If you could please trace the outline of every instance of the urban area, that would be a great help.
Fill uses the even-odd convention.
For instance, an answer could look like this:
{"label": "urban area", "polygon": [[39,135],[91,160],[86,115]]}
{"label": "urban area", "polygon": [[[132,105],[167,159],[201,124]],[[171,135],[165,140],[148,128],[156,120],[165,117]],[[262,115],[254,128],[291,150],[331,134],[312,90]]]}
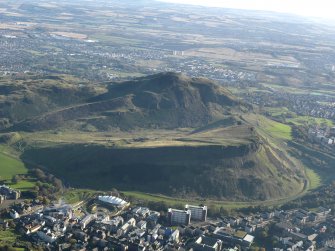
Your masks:
{"label": "urban area", "polygon": [[333,250],[335,246],[335,217],[331,209],[320,207],[312,211],[308,211],[301,208],[286,210],[275,210],[249,214],[242,214],[234,216],[207,217],[208,209],[206,205],[195,206],[186,204],[184,209],[170,208],[166,211],[155,211],[139,205],[134,205],[114,195],[99,195],[94,198],[71,205],[62,202],[45,205],[37,199],[30,201],[20,201],[20,192],[12,189],[2,184],[0,188],[0,203],[12,202],[2,210],[0,225],[3,229],[13,228],[28,241],[46,250],[175,250],[214,251],[227,250],[231,251],[244,250],[256,250],[257,244],[264,244],[269,241],[274,250],[303,250],[307,251],[318,250]]}

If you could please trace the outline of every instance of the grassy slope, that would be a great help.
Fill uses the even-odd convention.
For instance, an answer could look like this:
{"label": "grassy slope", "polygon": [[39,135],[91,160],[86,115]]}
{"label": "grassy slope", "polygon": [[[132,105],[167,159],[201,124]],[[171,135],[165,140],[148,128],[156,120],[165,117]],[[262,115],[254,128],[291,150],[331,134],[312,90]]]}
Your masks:
{"label": "grassy slope", "polygon": [[[266,118],[266,117],[258,115],[251,115],[247,119],[252,121],[252,123],[258,127],[259,133],[268,139],[273,146],[278,146],[278,142],[287,141],[292,139],[290,126]],[[164,201],[168,204],[171,205],[189,202],[198,203],[203,203],[200,201],[191,201],[178,198],[178,199],[166,196],[134,191],[128,191],[124,193],[126,194],[142,200],[159,201]],[[246,207],[250,205],[250,203],[227,201],[223,201],[223,202],[208,200],[208,203],[214,204],[215,206],[227,208],[227,209],[231,208]],[[80,190],[80,192],[73,191],[70,193],[65,195],[67,201],[73,203],[79,200],[84,199],[88,196],[92,195],[91,189],[89,192]],[[310,182],[309,189],[313,189],[319,186],[321,183],[320,177],[313,170],[307,169],[306,174]],[[253,205],[261,204],[268,205],[282,204],[292,198],[282,198],[276,200],[264,202],[257,202]],[[66,134],[61,134],[59,135],[51,133],[49,138],[50,142],[56,143],[57,141],[64,142],[67,142],[59,139],[63,137],[68,138]],[[103,139],[107,135],[99,135],[99,141]],[[10,169],[13,175],[17,174],[14,169]],[[26,134],[26,138],[31,138],[33,135]],[[88,141],[94,141],[95,137],[91,137]],[[21,163],[21,167],[24,174],[24,167]],[[300,191],[299,193],[293,196],[293,197],[301,195]],[[79,142],[83,141],[81,135]],[[27,184],[23,185],[20,187],[27,187]],[[20,166],[19,163],[14,161],[17,165]],[[45,138],[45,134],[40,138]],[[268,165],[270,169],[272,165]],[[72,131],[71,135],[73,135]],[[306,191],[305,187],[304,191]]]}
{"label": "grassy slope", "polygon": [[319,174],[313,170],[311,169],[306,167],[306,174],[308,178],[310,183],[309,190],[312,190],[317,188],[321,186],[322,184],[322,180]]}
{"label": "grassy slope", "polygon": [[[267,140],[274,141],[278,145],[278,139],[286,141],[293,139],[291,133],[291,127],[288,125],[271,120],[263,116],[257,115],[252,115],[250,120],[258,125],[258,130],[262,136],[267,138]],[[316,171],[309,168],[305,167],[305,174],[308,180],[308,185],[305,189],[305,193],[308,190],[315,189],[322,185],[322,179],[320,174]],[[319,123],[324,122],[328,123],[329,121],[322,119],[315,119],[315,122]],[[309,119],[310,120],[315,118],[305,117],[298,117],[301,119],[305,120]],[[266,136],[272,137],[270,138]],[[289,121],[292,122],[294,121]]]}
{"label": "grassy slope", "polygon": [[334,122],[328,119],[320,118],[315,118],[308,116],[297,116],[293,118],[286,119],[286,122],[295,124],[296,125],[316,125],[314,124],[320,125],[333,126],[334,124]]}
{"label": "grassy slope", "polygon": [[253,124],[255,125],[258,130],[259,133],[266,138],[272,137],[270,138],[277,143],[280,141],[285,141],[292,140],[292,136],[291,134],[292,130],[290,126],[282,123],[277,122],[260,115],[252,114],[248,116],[247,116],[249,121]]}
{"label": "grassy slope", "polygon": [[[264,138],[270,143],[271,147],[266,149],[277,159],[280,159],[280,155],[274,149],[282,150],[284,148],[283,143],[292,139],[290,126],[268,119],[264,116],[252,114],[245,118],[253,125],[254,125],[259,133]],[[32,137],[38,141],[37,145],[41,144],[41,140],[46,139],[41,145],[52,147],[52,145],[62,143],[69,143],[68,133],[55,134],[50,132],[46,134],[23,134],[26,139],[32,140]],[[189,136],[194,140],[186,143],[191,144],[199,144],[200,142],[211,138],[217,140],[223,137],[225,142],[228,138],[221,135],[230,135],[231,131],[226,132],[220,129]],[[88,137],[87,139],[88,134],[84,134],[85,142],[92,142],[109,145],[114,141],[117,142],[122,138],[113,138],[116,136],[106,134],[98,134],[93,137]],[[177,200],[176,199],[158,195],[158,196],[142,192],[131,192],[133,196],[142,199],[144,198],[156,201],[161,199],[167,200],[170,204]],[[138,146],[147,146],[153,144],[154,146],[163,144],[164,142],[151,135],[149,138],[154,138],[154,141],[149,140],[148,142],[133,142],[129,145],[123,145],[122,147],[132,148]],[[258,152],[258,160],[263,162],[264,166],[270,169],[274,175],[278,174],[276,168],[263,151]],[[226,202],[222,203],[217,203],[217,205],[223,205],[229,208],[248,206],[250,204],[235,202]],[[306,190],[301,182],[301,185],[296,184],[291,190],[297,192],[289,197],[292,197],[302,194],[300,193]],[[70,201],[75,201],[84,196],[73,194],[69,194],[67,200]],[[170,137],[171,143],[177,138],[181,139],[184,134],[179,132],[171,138]],[[79,156],[81,152],[72,152],[76,150],[71,148],[72,155],[67,151],[66,157],[72,158],[71,155]],[[57,163],[57,169],[63,165],[66,166],[71,159],[67,160],[63,163],[61,158]],[[287,179],[283,178],[278,179],[283,185],[288,187],[289,184]],[[311,172],[306,173],[313,177],[308,180],[317,180],[318,176]],[[83,143],[83,137],[78,135],[78,137],[73,140],[79,143]],[[281,198],[272,203],[281,203],[289,198]],[[162,137],[164,138],[172,135],[162,130]],[[313,188],[318,186],[319,182],[311,182]],[[148,137],[145,132],[140,132],[144,138]],[[122,135],[126,138],[131,141],[130,135]],[[183,144],[183,146],[186,142],[175,141],[174,143]],[[238,135],[243,135],[244,131],[238,131]],[[73,139],[73,131],[71,134],[71,142]],[[99,189],[102,189],[100,181]],[[245,137],[240,136],[241,139]]]}
{"label": "grassy slope", "polygon": [[[280,138],[286,140],[292,140],[291,129],[289,125],[284,124],[274,121],[268,119],[264,117],[260,118],[261,127],[259,127],[268,133],[268,134],[277,139]],[[320,174],[316,171],[311,168],[305,167],[305,173],[309,183],[305,189],[305,193],[308,190],[312,190],[317,188],[321,186],[323,182]],[[301,116],[294,118],[287,120],[295,124],[309,123],[313,122],[319,124],[325,123],[328,125],[332,125],[332,122],[328,120],[319,118],[313,118],[305,116]]]}
{"label": "grassy slope", "polygon": [[28,170],[24,164],[23,162],[11,155],[7,154],[8,153],[6,152],[11,150],[6,147],[2,146],[0,148],[0,179],[4,181],[8,185],[15,189],[18,189],[23,191],[26,190],[32,189],[35,185],[35,181],[32,179],[28,179],[20,180],[18,183],[14,184],[11,181],[12,177],[16,175],[22,175],[27,174]]}
{"label": "grassy slope", "polygon": [[0,152],[0,173],[1,179],[8,180],[10,180],[14,175],[21,174],[26,174],[27,172],[27,170],[22,162],[14,158],[4,154]]}
{"label": "grassy slope", "polygon": [[62,193],[62,197],[67,203],[74,204],[79,202],[94,197],[97,193],[98,195],[98,191],[86,189],[68,189],[63,195]]}

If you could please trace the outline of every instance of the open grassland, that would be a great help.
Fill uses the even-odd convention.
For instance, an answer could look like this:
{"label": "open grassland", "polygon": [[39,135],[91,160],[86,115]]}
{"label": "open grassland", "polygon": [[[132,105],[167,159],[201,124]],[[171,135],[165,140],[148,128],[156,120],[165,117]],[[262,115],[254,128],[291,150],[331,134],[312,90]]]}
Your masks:
{"label": "open grassland", "polygon": [[21,191],[28,191],[34,188],[36,184],[36,180],[34,179],[28,179],[26,180],[21,180],[16,183],[8,183],[8,184],[11,188],[20,190]]}
{"label": "open grassland", "polygon": [[291,131],[291,127],[288,125],[283,124],[272,120],[266,119],[263,118],[262,120],[261,118],[262,128],[269,133],[272,137],[287,140],[291,140],[292,138]]}
{"label": "open grassland", "polygon": [[214,201],[206,199],[201,199],[197,200],[193,199],[187,199],[170,197],[162,195],[156,194],[152,194],[140,192],[132,191],[124,191],[123,193],[127,196],[140,200],[146,201],[159,202],[163,202],[172,207],[175,206],[183,205],[188,203],[193,204],[210,204],[216,207],[222,207],[228,209],[234,209],[247,207],[251,204],[247,202],[236,202]]}
{"label": "open grassland", "polygon": [[50,34],[52,34],[65,37],[67,38],[80,39],[85,39],[88,37],[86,36],[88,35],[84,34],[69,32],[53,32]]}
{"label": "open grassland", "polygon": [[226,201],[222,200],[222,201],[207,199],[192,199],[176,198],[158,194],[152,194],[134,191],[123,191],[122,193],[127,196],[140,200],[144,201],[159,202],[164,202],[167,206],[174,207],[186,204],[196,204],[194,205],[203,204],[209,205],[218,209],[222,207],[227,210],[231,210],[250,207],[251,206],[266,206],[273,207],[282,205],[290,201],[298,198],[306,194],[305,190],[300,193],[290,197],[273,200],[261,201],[244,202],[238,201]]}
{"label": "open grassland", "polygon": [[316,125],[325,125],[330,127],[334,125],[334,122],[331,120],[322,118],[318,118],[307,116],[297,116],[293,118],[289,118],[285,119],[287,123],[292,123],[299,126],[302,125],[311,125],[309,126]]}
{"label": "open grassland", "polygon": [[322,184],[322,180],[320,176],[320,175],[313,170],[309,168],[306,168],[306,173],[307,177],[309,180],[309,190],[312,190],[317,188],[321,186]]}
{"label": "open grassland", "polygon": [[254,125],[255,125],[258,130],[262,136],[266,135],[267,136],[271,136],[273,139],[278,140],[283,140],[287,141],[292,140],[292,130],[290,126],[273,120],[269,119],[264,116],[255,114],[249,114],[251,115],[247,115],[248,121],[249,121]]}
{"label": "open grassland", "polygon": [[276,118],[277,117],[285,116],[289,115],[291,116],[295,116],[295,113],[291,111],[286,107],[265,107],[267,108],[263,108],[263,110],[272,117]]}
{"label": "open grassland", "polygon": [[8,151],[12,152],[10,151],[8,147],[2,146],[0,149],[0,180],[2,180],[8,185],[15,189],[20,189],[18,190],[25,191],[30,190],[35,187],[35,183],[36,183],[35,179],[30,178],[26,179],[27,178],[19,180],[17,183],[12,183],[11,179],[16,175],[25,175],[28,173],[28,169],[26,167],[23,162],[13,156],[7,154]]}
{"label": "open grassland", "polygon": [[0,152],[0,173],[1,179],[6,180],[10,180],[14,175],[23,174],[27,174],[27,169],[22,162],[12,157]]}
{"label": "open grassland", "polygon": [[53,146],[61,144],[86,143],[84,144],[90,143],[109,146],[116,146],[122,148],[148,148],[168,146],[194,146],[217,145],[229,145],[233,146],[250,143],[252,136],[247,126],[231,126],[223,129],[219,128],[216,130],[207,130],[202,132],[194,133],[192,128],[184,128],[176,130],[154,130],[156,131],[142,129],[134,131],[114,132],[82,132],[70,130],[58,131],[46,131],[30,133],[21,133],[22,138],[32,146]]}
{"label": "open grassland", "polygon": [[98,194],[100,192],[98,191],[86,189],[70,189],[66,191],[65,192],[65,193],[61,195],[62,199],[64,199],[67,203],[71,204],[75,204],[79,202],[84,201],[88,199],[92,198]]}

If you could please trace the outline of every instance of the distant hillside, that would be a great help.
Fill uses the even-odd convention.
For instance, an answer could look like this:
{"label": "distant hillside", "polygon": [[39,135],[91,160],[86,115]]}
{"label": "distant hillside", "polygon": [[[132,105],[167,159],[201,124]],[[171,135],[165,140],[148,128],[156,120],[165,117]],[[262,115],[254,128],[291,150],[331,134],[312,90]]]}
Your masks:
{"label": "distant hillside", "polygon": [[66,126],[70,122],[76,122],[78,129],[87,127],[89,125],[99,130],[108,130],[112,128],[119,128],[122,130],[129,130],[137,127],[144,128],[160,128],[197,127],[204,126],[211,122],[230,116],[232,111],[246,110],[250,108],[245,105],[240,105],[238,100],[226,89],[206,79],[194,78],[189,78],[181,74],[171,73],[162,73],[126,82],[116,83],[111,83],[107,85],[108,91],[100,95],[94,96],[90,93],[85,93],[81,94],[83,98],[92,95],[84,101],[78,102],[74,99],[73,105],[70,104],[63,108],[50,109],[45,113],[38,116],[24,120],[14,126],[14,130],[24,130],[31,131],[51,129]]}
{"label": "distant hillside", "polygon": [[0,80],[0,130],[20,123],[24,124],[24,122],[48,112],[68,106],[84,102],[86,99],[99,94],[101,91],[99,87],[91,85],[78,79],[66,75],[52,76],[47,76],[29,75],[15,78],[5,78]]}

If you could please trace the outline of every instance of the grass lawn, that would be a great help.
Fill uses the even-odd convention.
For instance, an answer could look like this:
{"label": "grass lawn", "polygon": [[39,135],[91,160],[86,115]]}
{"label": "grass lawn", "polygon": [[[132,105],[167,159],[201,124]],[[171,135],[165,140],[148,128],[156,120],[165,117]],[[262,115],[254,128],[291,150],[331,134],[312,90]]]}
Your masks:
{"label": "grass lawn", "polygon": [[288,114],[294,115],[294,113],[290,111],[289,110],[287,107],[268,107],[264,108],[265,110],[266,111],[273,117],[278,117],[284,115],[286,116]]}
{"label": "grass lawn", "polygon": [[332,121],[328,119],[320,118],[316,118],[308,116],[296,116],[298,117],[290,118],[286,119],[286,122],[295,124],[296,125],[325,125],[330,127],[334,125],[333,121]]}
{"label": "grass lawn", "polygon": [[[162,201],[169,205],[173,206],[179,204],[185,203],[187,200],[177,198],[167,197],[169,196],[151,194],[133,191],[123,191],[122,193],[126,195],[126,196],[130,196],[140,200],[156,202],[160,202]],[[192,202],[190,201],[192,200],[188,201],[188,202]]]}
{"label": "grass lawn", "polygon": [[279,139],[289,141],[287,140],[292,140],[292,134],[291,136],[292,128],[288,125],[266,118],[265,116],[253,114],[251,114],[247,116],[249,121],[255,125],[258,129],[259,133],[265,136],[266,137],[267,135],[270,136],[275,139]]}
{"label": "grass lawn", "polygon": [[97,191],[86,189],[69,189],[71,190],[67,190],[62,196],[65,201],[70,204],[74,204],[79,202],[90,198],[93,197],[99,193],[99,191]]}
{"label": "grass lawn", "polygon": [[234,201],[219,201],[207,199],[206,200],[202,200],[175,198],[157,194],[150,194],[141,192],[131,191],[123,191],[122,193],[127,196],[131,196],[137,199],[145,201],[160,202],[165,202],[167,205],[172,207],[180,205],[189,204],[199,205],[200,204],[204,204],[208,206],[218,208],[223,207],[224,209],[231,210],[242,208],[246,208],[250,206],[260,206],[258,205],[270,206],[281,205],[293,199],[289,198],[285,198],[273,200],[265,201],[244,202]]}
{"label": "grass lawn", "polygon": [[291,140],[292,138],[291,131],[292,131],[290,126],[271,120],[265,119],[267,120],[263,120],[264,130],[268,132],[270,135],[276,138],[278,138],[286,140]]}
{"label": "grass lawn", "polygon": [[309,168],[306,168],[306,172],[307,178],[308,178],[310,183],[309,190],[312,190],[317,188],[322,185],[322,181],[320,176],[313,170]]}
{"label": "grass lawn", "polygon": [[[22,191],[26,191],[31,189],[34,188],[35,184],[36,183],[34,179],[24,179],[17,182],[19,183],[13,184],[11,181],[12,177],[16,175],[22,175],[27,174],[28,171],[23,162],[13,157],[2,152],[0,152],[0,180],[4,180],[6,184],[15,189],[18,189]],[[4,150],[6,148],[0,148],[0,150]]]}
{"label": "grass lawn", "polygon": [[16,184],[8,183],[8,187],[9,186],[14,189],[17,189],[21,191],[26,191],[30,190],[34,188],[36,184],[35,180],[31,179],[27,180],[21,180],[17,183]]}
{"label": "grass lawn", "polygon": [[4,154],[0,152],[0,176],[2,180],[11,180],[11,179],[14,175],[21,174],[27,174],[28,170],[27,169],[21,161],[9,156]]}

